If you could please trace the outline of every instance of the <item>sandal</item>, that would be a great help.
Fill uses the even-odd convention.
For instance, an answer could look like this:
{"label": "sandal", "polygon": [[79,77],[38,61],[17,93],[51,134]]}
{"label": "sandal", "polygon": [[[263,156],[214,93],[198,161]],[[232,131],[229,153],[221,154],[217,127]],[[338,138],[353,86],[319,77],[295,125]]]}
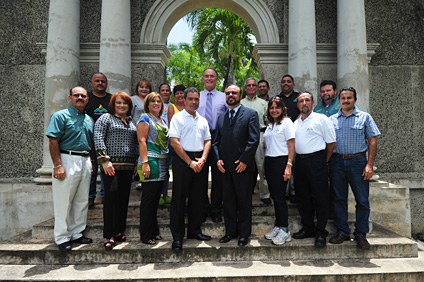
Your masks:
{"label": "sandal", "polygon": [[153,239],[150,240],[146,241],[142,241],[143,243],[149,245],[154,245],[158,243]]}
{"label": "sandal", "polygon": [[127,238],[128,237],[124,234],[120,234],[120,235],[115,236],[115,241],[118,242],[125,242]]}
{"label": "sandal", "polygon": [[163,239],[161,235],[156,235],[155,240],[162,240]]}
{"label": "sandal", "polygon": [[112,239],[107,239],[106,243],[105,241],[104,244],[105,250],[112,250],[115,245],[115,242],[113,241],[110,240]]}

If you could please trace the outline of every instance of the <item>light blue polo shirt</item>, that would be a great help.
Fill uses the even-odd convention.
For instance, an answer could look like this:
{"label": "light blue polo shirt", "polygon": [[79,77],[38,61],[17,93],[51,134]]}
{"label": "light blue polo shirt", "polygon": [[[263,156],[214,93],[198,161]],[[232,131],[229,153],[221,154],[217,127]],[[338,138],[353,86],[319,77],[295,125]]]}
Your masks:
{"label": "light blue polo shirt", "polygon": [[53,137],[59,139],[59,145],[61,150],[86,151],[90,151],[93,140],[94,123],[93,119],[84,112],[80,113],[75,107],[69,105],[69,108],[54,113],[50,118],[46,134],[47,137]]}

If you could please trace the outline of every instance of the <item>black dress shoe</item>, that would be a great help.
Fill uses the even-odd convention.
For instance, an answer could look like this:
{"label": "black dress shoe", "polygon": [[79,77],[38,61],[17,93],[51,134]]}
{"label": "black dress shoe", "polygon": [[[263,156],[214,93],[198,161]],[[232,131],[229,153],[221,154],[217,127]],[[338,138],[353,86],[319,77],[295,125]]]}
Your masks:
{"label": "black dress shoe", "polygon": [[364,250],[368,250],[370,249],[370,245],[366,238],[366,237],[361,236],[357,236],[356,238],[355,236],[355,239],[357,243],[357,247]]}
{"label": "black dress shoe", "polygon": [[87,244],[88,244],[92,243],[92,239],[91,239],[83,236],[75,240],[72,240],[72,243]]}
{"label": "black dress shoe", "polygon": [[70,251],[72,249],[71,242],[69,241],[58,245],[59,250],[62,251]]}
{"label": "black dress shoe", "polygon": [[226,243],[230,241],[232,239],[236,237],[233,236],[226,235],[222,237],[219,241],[219,243]]}
{"label": "black dress shoe", "polygon": [[180,241],[176,240],[178,241],[173,241],[172,246],[172,251],[175,253],[179,253],[182,249],[182,241]]}
{"label": "black dress shoe", "polygon": [[268,205],[272,204],[271,199],[269,198],[265,198],[260,200],[264,203],[262,204]]}
{"label": "black dress shoe", "polygon": [[216,223],[222,222],[222,216],[220,214],[216,213],[214,214],[213,215],[212,213],[211,218],[214,223]]}
{"label": "black dress shoe", "polygon": [[333,244],[340,244],[344,242],[344,241],[348,241],[350,240],[350,236],[347,236],[341,233],[337,233],[336,235],[330,238],[329,242]]}
{"label": "black dress shoe", "polygon": [[187,235],[187,238],[190,239],[195,239],[201,241],[207,241],[211,240],[211,236],[205,235],[201,233],[199,233],[195,235]]}
{"label": "black dress shoe", "polygon": [[301,230],[295,233],[294,233],[292,237],[295,239],[302,239],[315,237],[315,234],[311,233],[306,233],[302,228]]}
{"label": "black dress shoe", "polygon": [[322,248],[326,246],[326,238],[322,236],[318,235],[317,237],[316,235],[315,243],[315,247],[318,248]]}
{"label": "black dress shoe", "polygon": [[245,246],[247,245],[249,240],[247,239],[249,238],[240,237],[242,238],[239,238],[238,242],[238,246],[243,247],[241,246]]}

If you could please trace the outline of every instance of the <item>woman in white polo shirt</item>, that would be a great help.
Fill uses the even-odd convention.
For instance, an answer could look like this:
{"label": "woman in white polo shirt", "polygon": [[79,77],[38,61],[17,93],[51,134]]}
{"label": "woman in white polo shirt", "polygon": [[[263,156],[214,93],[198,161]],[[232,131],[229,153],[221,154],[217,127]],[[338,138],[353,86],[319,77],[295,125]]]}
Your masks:
{"label": "woman in white polo shirt", "polygon": [[275,216],[275,227],[269,232],[265,234],[265,238],[272,241],[274,245],[282,245],[286,242],[291,241],[291,236],[288,227],[288,208],[286,202],[285,193],[287,182],[290,178],[292,174],[292,163],[294,156],[295,132],[293,122],[287,116],[287,109],[281,98],[277,96],[270,99],[268,104],[267,115],[269,123],[264,134],[265,158],[263,172],[268,183],[270,194],[274,202]]}

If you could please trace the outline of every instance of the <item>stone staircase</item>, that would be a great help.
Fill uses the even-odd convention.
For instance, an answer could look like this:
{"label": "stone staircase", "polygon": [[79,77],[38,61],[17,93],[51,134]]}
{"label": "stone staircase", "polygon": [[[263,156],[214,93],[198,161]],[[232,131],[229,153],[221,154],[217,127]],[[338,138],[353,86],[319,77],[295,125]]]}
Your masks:
{"label": "stone staircase", "polygon": [[[262,236],[274,226],[273,207],[263,205],[256,192],[253,198],[253,226],[249,244],[245,247],[237,247],[237,239],[223,245],[217,241],[224,233],[224,223],[212,223],[209,217],[202,227],[203,233],[213,236],[212,241],[204,242],[186,239],[182,253],[174,254],[171,249],[172,239],[169,227],[169,206],[160,207],[158,212],[160,231],[164,239],[154,246],[145,245],[139,241],[138,222],[140,191],[133,189],[131,193],[127,227],[128,242],[120,243],[111,251],[104,251],[102,235],[102,205],[98,203],[94,209],[89,211],[88,226],[85,235],[94,239],[93,245],[74,245],[71,252],[61,254],[53,241],[53,219],[48,220],[34,226],[31,230],[0,243],[0,281],[386,281],[424,281],[424,247],[412,240],[401,236],[375,223],[370,224],[371,232],[368,237],[371,247],[368,252],[356,248],[356,242],[352,240],[339,245],[327,244],[327,248],[319,249],[314,248],[314,239],[293,240],[281,246],[275,246]],[[291,233],[300,229],[300,220],[295,204],[289,204],[289,220]],[[336,232],[331,219],[326,228],[332,235]]]}

